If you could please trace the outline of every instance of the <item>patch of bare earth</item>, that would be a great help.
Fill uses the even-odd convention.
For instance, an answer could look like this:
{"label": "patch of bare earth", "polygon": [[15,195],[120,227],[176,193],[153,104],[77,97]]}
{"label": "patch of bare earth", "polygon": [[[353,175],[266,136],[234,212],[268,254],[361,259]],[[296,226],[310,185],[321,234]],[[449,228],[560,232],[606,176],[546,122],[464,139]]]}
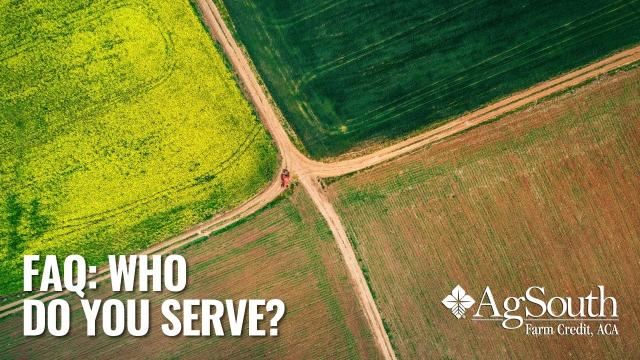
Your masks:
{"label": "patch of bare earth", "polygon": [[[368,275],[382,318],[388,323],[399,357],[408,359],[441,357],[462,358],[640,358],[637,336],[640,331],[640,289],[637,283],[640,263],[640,69],[602,79],[574,92],[456,136],[396,160],[337,181],[328,190]],[[490,286],[499,302],[507,296],[522,296],[527,288],[534,285],[545,287],[548,296],[586,296],[591,290],[597,295],[597,285],[605,285],[608,295],[618,298],[619,336],[534,336],[525,334],[525,329],[505,330],[496,322],[473,322],[470,318],[458,320],[440,302],[458,283],[479,303],[485,286]],[[596,323],[590,325],[594,332],[599,328]]]}

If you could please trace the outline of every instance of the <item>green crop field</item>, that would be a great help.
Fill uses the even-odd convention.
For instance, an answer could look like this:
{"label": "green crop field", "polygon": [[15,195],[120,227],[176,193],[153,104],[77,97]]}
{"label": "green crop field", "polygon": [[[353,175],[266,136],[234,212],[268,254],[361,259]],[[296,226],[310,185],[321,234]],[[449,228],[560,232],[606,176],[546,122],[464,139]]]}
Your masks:
{"label": "green crop field", "polygon": [[337,155],[369,141],[381,141],[398,137],[463,113],[554,76],[585,64],[640,41],[640,0],[608,1],[424,1],[322,1],[218,0],[225,5],[226,21],[231,21],[237,37],[246,48],[262,78],[285,116],[300,137],[310,155],[317,158]]}
{"label": "green crop field", "polygon": [[[640,117],[640,68],[590,84],[561,97],[466,132],[405,157],[334,182],[328,189],[354,246],[398,355],[403,359],[433,358],[448,359],[470,358],[485,359],[518,358],[640,358],[637,335],[640,331],[640,287],[635,286],[640,270]],[[591,291],[598,294],[597,285],[605,285],[608,295],[618,298],[619,336],[525,336],[525,329],[505,330],[496,322],[471,321],[486,285],[490,287],[498,303],[508,296],[522,296],[529,286],[544,286],[549,296],[585,296]],[[457,319],[441,302],[458,283],[477,301],[465,319]],[[559,323],[542,323],[555,327]]]}
{"label": "green crop field", "polygon": [[[147,336],[135,338],[130,336],[110,338],[98,331],[96,338],[87,337],[84,316],[76,296],[69,300],[73,310],[71,332],[68,336],[57,338],[52,336],[24,337],[21,332],[23,322],[21,313],[0,320],[0,352],[3,358],[48,359],[54,352],[57,358],[128,358],[132,357],[178,359],[254,359],[258,358],[281,359],[355,359],[359,358],[374,359],[379,357],[352,288],[339,252],[331,233],[311,202],[302,191],[295,191],[291,197],[282,200],[253,217],[233,227],[180,251],[189,265],[189,284],[184,292],[175,295],[168,292],[139,294],[140,298],[149,298],[151,305],[151,327]],[[161,302],[167,298],[190,299],[282,299],[287,308],[285,316],[280,320],[278,337],[207,337],[164,337],[159,328],[165,322],[160,310]],[[88,293],[87,297],[104,299],[114,296],[108,283]],[[131,294],[114,295],[121,299],[131,298]],[[266,316],[267,330],[270,317]]]}
{"label": "green crop field", "polygon": [[92,265],[102,262],[105,254],[129,252],[144,248],[240,202],[259,191],[272,177],[276,167],[276,153],[266,132],[243,96],[231,72],[188,1],[16,1],[0,0],[0,150],[0,295],[21,291],[21,254],[26,253],[64,255],[74,253],[83,254]]}

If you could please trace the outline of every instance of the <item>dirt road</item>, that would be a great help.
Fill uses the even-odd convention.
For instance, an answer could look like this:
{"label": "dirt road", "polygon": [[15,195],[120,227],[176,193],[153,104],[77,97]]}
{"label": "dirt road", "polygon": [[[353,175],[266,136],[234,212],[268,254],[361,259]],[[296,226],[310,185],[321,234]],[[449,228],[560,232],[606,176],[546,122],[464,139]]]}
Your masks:
{"label": "dirt road", "polygon": [[315,176],[312,170],[325,164],[309,161],[294,145],[286,133],[272,104],[269,100],[252,69],[244,53],[239,47],[223,20],[218,10],[210,0],[199,0],[198,4],[201,10],[203,17],[213,36],[222,46],[240,79],[245,91],[255,107],[260,117],[271,134],[282,157],[282,164],[293,174],[298,176],[299,180],[327,222],[336,240],[360,304],[375,341],[381,353],[385,359],[395,359],[395,355],[375,303],[340,220],[333,207],[323,194]]}
{"label": "dirt road", "polygon": [[315,178],[308,176],[301,176],[300,182],[325,219],[336,241],[346,266],[349,275],[353,283],[354,289],[371,330],[373,338],[375,339],[382,354],[386,359],[395,359],[395,355],[383,325],[379,312],[358,262],[357,258],[348,238],[339,216],[323,192]]}
{"label": "dirt road", "polygon": [[[598,62],[550,80],[515,94],[495,103],[450,121],[443,125],[361,157],[332,163],[324,163],[307,158],[294,146],[282,125],[273,105],[262,88],[245,55],[226,26],[218,10],[210,0],[198,0],[198,5],[214,39],[220,43],[240,80],[247,95],[274,141],[282,159],[281,166],[289,169],[298,179],[325,219],[335,238],[343,258],[356,294],[374,338],[384,358],[396,359],[377,308],[340,219],[332,205],[327,199],[318,183],[319,178],[343,175],[363,169],[411,152],[417,149],[505,114],[550,95],[570,88],[588,80],[623,66],[640,60],[640,45],[616,54]],[[275,199],[282,191],[277,178],[269,187],[242,205],[197,226],[190,230],[146,250],[144,254],[166,254],[190,242],[207,235],[253,213]],[[0,307],[0,319],[21,310],[22,299]],[[51,299],[63,295],[60,293],[41,293],[29,298]],[[99,281],[108,278],[107,269],[103,268],[90,280]]]}
{"label": "dirt road", "polygon": [[330,163],[325,163],[306,158],[300,159],[302,167],[302,173],[318,177],[330,177],[343,175],[367,168],[413,151],[426,145],[440,140],[511,112],[556,93],[561,92],[589,80],[621,67],[640,60],[640,45],[609,57],[598,62],[536,85],[530,88],[514,94],[495,103],[464,115],[431,130],[425,131],[417,135],[369,154],[352,159]]}

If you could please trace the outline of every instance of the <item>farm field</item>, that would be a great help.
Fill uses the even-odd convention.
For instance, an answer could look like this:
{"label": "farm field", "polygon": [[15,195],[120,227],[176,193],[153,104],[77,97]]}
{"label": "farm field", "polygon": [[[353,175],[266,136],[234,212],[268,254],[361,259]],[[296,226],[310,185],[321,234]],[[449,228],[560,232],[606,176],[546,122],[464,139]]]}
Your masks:
{"label": "farm field", "polygon": [[4,15],[0,23],[0,158],[0,297],[21,291],[21,257],[23,253],[64,255],[80,253],[92,264],[102,263],[106,254],[123,254],[145,248],[244,200],[257,193],[274,175],[278,160],[271,140],[242,94],[223,58],[203,27],[188,0],[167,2],[157,1],[12,1],[0,0],[0,10]]}
{"label": "farm field", "polygon": [[[640,71],[636,68],[600,80],[567,94],[466,132],[381,166],[335,180],[328,188],[329,195],[342,219],[367,278],[399,358],[639,358],[637,335],[640,330],[640,288],[635,286],[640,267],[640,194],[637,190],[640,178]],[[618,323],[619,336],[526,336],[524,329],[505,330],[496,322],[475,322],[468,319],[456,319],[441,302],[458,283],[479,303],[486,285],[490,286],[496,298],[522,295],[529,286],[544,286],[549,296],[584,296],[604,284],[609,295],[617,297],[620,319]]]}
{"label": "farm field", "polygon": [[[204,299],[281,298],[287,306],[287,313],[279,323],[279,336],[262,338],[238,337],[169,338],[160,333],[160,326],[164,321],[159,309],[162,300],[177,295],[168,293],[148,293],[143,296],[151,299],[151,329],[148,336],[140,338],[127,337],[111,338],[99,334],[94,338],[86,337],[83,316],[79,313],[73,317],[72,333],[64,338],[45,336],[34,338],[22,337],[22,313],[0,320],[0,336],[5,340],[0,345],[0,352],[6,358],[49,358],[51,353],[60,354],[62,358],[102,358],[125,357],[133,351],[140,358],[229,358],[240,359],[273,358],[280,359],[321,358],[334,359],[377,358],[377,351],[370,337],[333,238],[323,219],[300,187],[287,199],[283,199],[257,215],[206,240],[180,250],[189,265],[189,284],[186,290],[177,296],[181,299]],[[105,298],[111,295],[110,288],[105,282],[90,297]],[[81,312],[80,305],[74,299],[72,307]]]}
{"label": "farm field", "polygon": [[302,141],[309,154],[314,158],[333,157],[354,149],[370,148],[371,144],[400,137],[461,114],[564,72],[584,65],[615,51],[640,42],[640,1],[512,1],[508,2],[482,1],[437,2],[433,1],[303,1],[285,2],[240,0],[236,1],[215,0],[239,41],[243,44],[275,101]]}

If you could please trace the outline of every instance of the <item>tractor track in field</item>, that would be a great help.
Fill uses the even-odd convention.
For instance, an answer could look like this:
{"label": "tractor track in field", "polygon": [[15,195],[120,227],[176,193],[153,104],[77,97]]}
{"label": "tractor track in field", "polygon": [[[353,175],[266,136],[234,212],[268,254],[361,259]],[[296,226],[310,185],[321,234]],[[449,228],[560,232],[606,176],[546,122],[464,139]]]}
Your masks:
{"label": "tractor track in field", "polygon": [[[571,88],[591,79],[640,60],[640,46],[625,50],[597,62],[549,80],[514,94],[487,106],[454,119],[439,126],[371,153],[356,158],[327,163],[309,159],[295,147],[284,128],[272,102],[259,82],[244,52],[237,43],[218,10],[211,0],[198,0],[197,4],[211,35],[222,47],[240,81],[246,95],[252,103],[261,120],[271,135],[281,157],[281,169],[286,168],[297,178],[326,221],[335,239],[344,261],[360,305],[373,337],[382,356],[387,359],[396,358],[376,305],[339,216],[327,198],[319,182],[321,178],[340,176],[364,169],[412,152],[424,146],[438,141],[514,111],[551,95]],[[177,236],[148,248],[141,254],[167,254],[199,238],[206,236],[256,212],[281,195],[284,191],[276,178],[267,188],[238,207],[214,217]],[[0,307],[0,318],[20,311],[23,298]],[[48,300],[68,294],[69,293],[40,293],[24,298]],[[87,280],[100,281],[108,279],[107,267],[103,267]]]}

